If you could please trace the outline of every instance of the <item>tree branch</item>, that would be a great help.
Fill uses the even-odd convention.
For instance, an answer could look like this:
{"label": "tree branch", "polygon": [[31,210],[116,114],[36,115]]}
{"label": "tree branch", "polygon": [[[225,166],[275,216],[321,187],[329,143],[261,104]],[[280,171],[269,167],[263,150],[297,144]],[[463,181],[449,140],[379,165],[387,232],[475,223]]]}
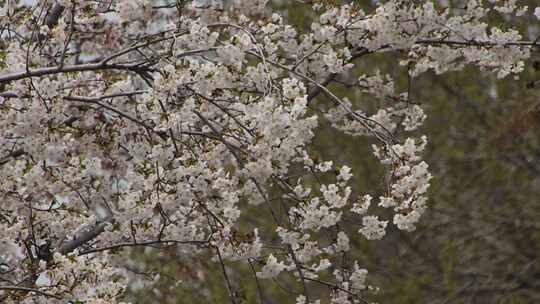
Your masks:
{"label": "tree branch", "polygon": [[59,20],[64,10],[63,6],[57,3],[56,3],[51,10],[44,20],[44,24],[51,28],[51,29],[58,24],[58,20]]}
{"label": "tree branch", "polygon": [[75,233],[74,239],[69,240],[59,244],[57,251],[64,255],[71,252],[77,248],[88,242],[92,240],[98,236],[105,231],[105,227],[112,221],[112,214],[108,214],[108,216],[103,220],[93,225],[84,228]]}
{"label": "tree branch", "polygon": [[31,292],[45,296],[57,299],[61,299],[61,297],[48,293],[42,291],[38,289],[26,287],[18,286],[0,286],[0,290],[12,291]]}
{"label": "tree branch", "polygon": [[134,243],[124,243],[116,244],[100,248],[95,248],[83,251],[78,254],[83,255],[93,253],[112,250],[119,249],[127,247],[139,247],[163,244],[165,245],[170,244],[180,244],[201,245],[208,244],[208,241],[189,241],[167,240],[156,240],[152,241],[146,241]]}
{"label": "tree branch", "polygon": [[135,72],[140,73],[148,68],[139,64],[108,64],[102,60],[102,62],[96,63],[85,64],[65,66],[49,67],[35,69],[31,69],[27,71],[9,74],[0,76],[0,84],[6,83],[31,77],[36,77],[49,75],[61,73],[78,72],[115,69],[116,70],[126,70]]}

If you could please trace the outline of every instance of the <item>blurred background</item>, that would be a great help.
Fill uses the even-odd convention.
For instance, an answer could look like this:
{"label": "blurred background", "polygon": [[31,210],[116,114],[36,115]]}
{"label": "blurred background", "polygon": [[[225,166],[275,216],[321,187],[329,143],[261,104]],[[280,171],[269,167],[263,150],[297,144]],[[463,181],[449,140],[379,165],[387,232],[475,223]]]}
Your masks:
{"label": "blurred background", "polygon": [[[409,81],[406,67],[399,65],[400,54],[390,52],[360,58],[353,73],[342,77],[331,86],[339,96],[348,98],[366,109],[375,108],[378,104],[347,86],[347,80],[379,70],[383,74],[389,74],[395,79],[398,93],[410,90],[411,101],[422,105],[428,117],[418,134],[426,134],[430,141],[424,157],[434,177],[429,193],[429,208],[415,232],[407,233],[391,228],[385,238],[379,241],[366,241],[360,238],[351,240],[351,257],[359,260],[361,267],[369,270],[368,283],[380,288],[379,292],[367,299],[380,303],[540,303],[540,151],[540,55],[536,52],[519,78],[496,79],[495,75],[472,68],[440,75],[428,72]],[[159,252],[148,250],[132,252],[137,261],[131,270],[145,276],[160,272],[156,285],[149,290],[134,283],[126,299],[135,303],[228,303],[229,299],[218,264],[211,262],[209,257],[198,260],[188,260],[172,251]],[[354,185],[361,192],[384,193],[382,171],[373,156],[367,139],[339,135],[321,120],[321,128],[312,148],[324,159],[332,159],[351,166],[355,174]],[[299,1],[274,0],[267,5],[301,29],[307,30],[315,16],[308,6]],[[247,266],[228,264],[235,287],[244,303],[257,303],[257,292],[251,269]],[[540,22],[530,13],[514,20],[512,16],[492,14],[491,24],[510,24],[521,29],[526,41],[540,36]],[[265,303],[294,303],[294,296],[276,282],[265,281]],[[374,11],[377,1],[335,1],[336,4],[354,2],[368,13]],[[468,1],[440,0],[438,4],[456,9],[463,8]],[[540,5],[538,0],[524,0],[517,3],[533,8]],[[248,211],[256,222],[258,209]],[[315,102],[325,104],[324,95]]]}

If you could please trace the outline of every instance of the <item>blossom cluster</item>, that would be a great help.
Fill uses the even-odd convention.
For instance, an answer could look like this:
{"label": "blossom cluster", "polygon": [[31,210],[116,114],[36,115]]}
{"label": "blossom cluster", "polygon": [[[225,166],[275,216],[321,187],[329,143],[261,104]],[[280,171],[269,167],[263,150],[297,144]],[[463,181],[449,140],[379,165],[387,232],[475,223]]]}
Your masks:
{"label": "blossom cluster", "polygon": [[[427,1],[386,0],[370,13],[351,5],[332,6],[314,0],[317,17],[306,33],[299,32],[278,14],[269,12],[264,0],[232,1],[225,6],[209,1],[194,1],[180,7],[175,1],[125,0],[109,2],[38,0],[31,4],[7,0],[0,9],[0,196],[0,300],[9,303],[112,303],[118,300],[137,275],[127,271],[129,261],[115,258],[114,254],[141,247],[171,248],[194,260],[203,253],[211,253],[216,264],[221,264],[227,280],[225,263],[250,263],[258,281],[287,276],[304,288],[296,303],[320,303],[309,294],[309,284],[319,284],[322,274],[333,279],[324,284],[332,304],[364,303],[365,294],[376,289],[366,281],[368,272],[359,262],[342,258],[354,249],[351,239],[379,240],[391,226],[412,232],[427,208],[427,190],[432,176],[421,156],[428,139],[415,133],[427,117],[420,103],[410,100],[408,92],[397,92],[392,76],[361,71],[352,85],[363,96],[353,100],[340,97],[329,85],[340,75],[354,75],[357,61],[374,53],[399,52],[411,78],[429,70],[441,73],[471,65],[493,72],[500,78],[521,73],[534,45],[522,41],[522,35],[514,29],[491,27],[486,23],[490,13],[539,14],[537,9],[516,6],[515,1],[470,2],[465,11],[455,12]],[[386,193],[355,188],[355,170],[338,160],[321,160],[310,147],[321,128],[327,120],[335,131],[373,141],[374,159],[387,171]],[[254,205],[257,209],[258,224],[248,224]],[[380,106],[372,113],[365,105],[375,99]],[[382,208],[391,210],[391,219],[380,216]]]}

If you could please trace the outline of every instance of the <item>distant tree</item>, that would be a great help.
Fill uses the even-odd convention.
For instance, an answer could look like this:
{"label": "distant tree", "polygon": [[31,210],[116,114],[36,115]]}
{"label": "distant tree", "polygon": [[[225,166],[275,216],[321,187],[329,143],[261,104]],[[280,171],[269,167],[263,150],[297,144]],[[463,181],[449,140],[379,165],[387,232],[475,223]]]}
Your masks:
{"label": "distant tree", "polygon": [[[413,231],[427,207],[426,193],[432,175],[420,155],[427,145],[427,137],[416,133],[426,117],[418,101],[410,98],[410,91],[397,92],[392,77],[376,72],[357,75],[349,85],[363,94],[359,99],[341,98],[331,87],[343,75],[351,75],[356,63],[379,53],[400,53],[399,63],[407,69],[410,80],[429,70],[439,73],[475,66],[503,78],[520,74],[529,56],[540,46],[534,38],[529,41],[509,25],[496,27],[488,24],[490,13],[540,16],[540,8],[518,7],[514,1],[468,1],[464,8],[450,8],[428,1],[391,0],[380,3],[369,13],[353,5],[332,5],[325,1],[312,1],[316,20],[307,32],[299,32],[278,14],[269,12],[264,0],[236,1],[151,1],[145,0],[87,1],[76,0],[22,2],[0,1],[0,177],[0,300],[9,303],[107,303],[123,301],[124,290],[138,277],[128,249],[143,247],[176,252],[195,261],[209,253],[221,272],[231,303],[244,301],[231,277],[230,264],[247,264],[256,283],[259,303],[270,302],[264,290],[271,278],[293,294],[290,303],[366,303],[377,288],[366,281],[368,271],[352,257],[351,237],[360,236],[370,241],[383,238],[390,224],[403,231]],[[369,162],[378,162],[385,171],[384,194],[373,199],[371,189],[353,189],[354,175],[349,165],[337,159],[321,159],[311,144],[322,123],[330,123],[335,133],[370,139],[374,156]],[[376,101],[377,109],[366,108],[364,100]]]}

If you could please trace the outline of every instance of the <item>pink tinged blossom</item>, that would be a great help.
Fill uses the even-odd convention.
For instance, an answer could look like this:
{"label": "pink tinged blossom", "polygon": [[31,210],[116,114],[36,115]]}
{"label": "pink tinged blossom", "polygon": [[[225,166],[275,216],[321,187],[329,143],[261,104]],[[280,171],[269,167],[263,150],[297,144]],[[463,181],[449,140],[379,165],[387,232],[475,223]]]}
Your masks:
{"label": "pink tinged blossom", "polygon": [[[135,261],[117,258],[102,248],[148,244],[156,248],[176,244],[175,249],[190,262],[211,251],[215,263],[254,263],[259,279],[315,278],[337,267],[333,263],[352,247],[349,241],[359,234],[371,241],[383,238],[389,223],[404,231],[413,231],[428,207],[427,193],[432,176],[421,155],[428,145],[427,137],[415,135],[427,117],[421,105],[411,102],[408,92],[400,92],[391,77],[373,69],[350,81],[355,97],[341,98],[323,81],[335,73],[342,77],[353,67],[352,57],[392,51],[403,55],[395,61],[407,67],[411,79],[431,70],[438,74],[473,66],[501,78],[520,74],[531,54],[531,46],[521,45],[523,34],[510,26],[491,26],[488,18],[492,11],[524,17],[529,9],[513,1],[468,1],[467,9],[457,12],[429,2],[385,1],[368,13],[349,5],[313,4],[318,16],[305,34],[277,13],[267,14],[267,0],[229,1],[228,8],[207,0],[191,3],[180,17],[174,8],[156,8],[152,0],[117,1],[109,8],[91,1],[43,1],[17,6],[17,1],[7,0],[0,8],[0,26],[14,32],[0,36],[4,64],[0,79],[6,90],[1,93],[0,155],[14,154],[0,164],[0,192],[7,194],[2,205],[8,225],[0,223],[0,259],[8,264],[10,280],[17,283],[27,279],[22,274],[33,273],[36,286],[66,301],[114,303],[134,278],[127,270]],[[386,171],[385,191],[374,204],[370,194],[359,195],[353,184],[353,169],[341,158],[323,160],[311,146],[324,120],[329,122],[332,132],[373,140],[373,160]],[[332,272],[336,287],[325,298],[336,304],[351,303],[349,295],[371,290],[366,283],[367,271],[356,264]],[[39,11],[53,17],[56,4],[65,6],[57,19],[34,30],[28,26]],[[35,268],[25,262],[49,241],[52,249],[51,263],[39,262]],[[42,231],[45,224],[49,235],[38,235],[28,251],[21,240],[30,240],[29,230]],[[27,48],[35,34],[48,38],[43,46]],[[311,94],[319,89],[329,99],[323,108]],[[35,213],[32,225],[28,220],[29,207],[44,209]],[[156,272],[142,286],[150,287],[161,276]],[[255,205],[259,216],[247,230]],[[297,304],[308,304],[307,296],[297,296]],[[373,215],[386,207],[388,218]],[[359,226],[343,224],[352,217]],[[378,107],[365,107],[368,99]],[[277,211],[278,199],[285,212]],[[532,13],[540,19],[538,6]]]}

